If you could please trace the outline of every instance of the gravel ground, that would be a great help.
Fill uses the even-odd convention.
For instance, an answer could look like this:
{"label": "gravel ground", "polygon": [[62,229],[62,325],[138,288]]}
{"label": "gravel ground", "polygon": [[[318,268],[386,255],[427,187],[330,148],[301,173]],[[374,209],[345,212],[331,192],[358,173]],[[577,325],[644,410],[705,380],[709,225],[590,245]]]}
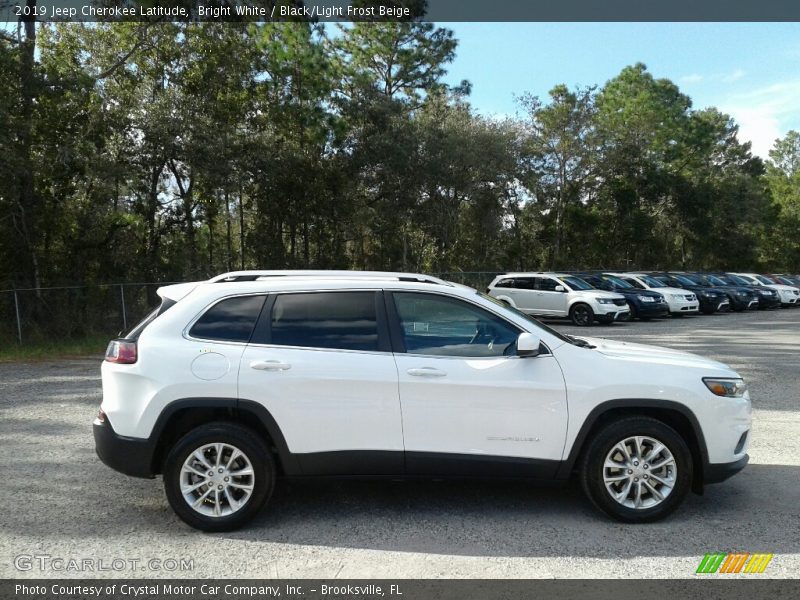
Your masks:
{"label": "gravel ground", "polygon": [[[657,344],[708,355],[732,365],[749,380],[755,409],[751,465],[728,482],[707,487],[704,497],[692,495],[668,521],[641,527],[613,523],[593,510],[574,486],[558,489],[537,489],[521,483],[375,483],[279,484],[271,504],[250,527],[232,534],[201,534],[183,525],[169,509],[159,480],[138,480],[117,474],[100,463],[94,455],[91,424],[100,400],[99,359],[0,365],[0,440],[5,455],[0,496],[6,509],[0,512],[0,577],[120,576],[386,578],[459,577],[625,577],[666,578],[691,576],[704,553],[715,551],[775,552],[766,574],[775,577],[794,577],[800,571],[800,315],[800,309],[675,319],[578,329],[553,321],[554,326],[570,333]],[[95,567],[111,568],[113,558],[126,560],[123,571],[81,572],[40,568],[36,558],[30,571],[17,570],[15,557],[91,558]],[[182,571],[159,570],[147,560],[194,559],[193,569]],[[131,560],[141,561],[129,570]]]}

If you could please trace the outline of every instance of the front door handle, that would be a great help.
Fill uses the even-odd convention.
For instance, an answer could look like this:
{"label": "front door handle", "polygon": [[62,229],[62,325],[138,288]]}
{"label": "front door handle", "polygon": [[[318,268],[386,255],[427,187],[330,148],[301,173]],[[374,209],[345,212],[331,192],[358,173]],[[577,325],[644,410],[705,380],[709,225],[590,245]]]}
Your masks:
{"label": "front door handle", "polygon": [[435,368],[429,367],[423,367],[421,368],[412,368],[407,370],[407,373],[412,376],[427,377],[442,377],[446,376],[446,372]]}
{"label": "front door handle", "polygon": [[283,371],[291,368],[291,364],[277,360],[255,360],[249,363],[250,368],[258,370],[277,371]]}

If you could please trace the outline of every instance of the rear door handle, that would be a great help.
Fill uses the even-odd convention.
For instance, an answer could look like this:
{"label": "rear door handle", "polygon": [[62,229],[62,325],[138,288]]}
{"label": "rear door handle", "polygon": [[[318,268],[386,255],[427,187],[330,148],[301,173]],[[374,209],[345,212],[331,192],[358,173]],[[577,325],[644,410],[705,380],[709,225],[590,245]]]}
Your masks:
{"label": "rear door handle", "polygon": [[283,371],[291,368],[291,364],[277,360],[255,360],[250,362],[250,368],[258,370],[277,371]]}
{"label": "rear door handle", "polygon": [[412,368],[407,370],[407,373],[412,376],[427,377],[443,377],[448,374],[444,371],[430,367],[424,367],[420,368]]}

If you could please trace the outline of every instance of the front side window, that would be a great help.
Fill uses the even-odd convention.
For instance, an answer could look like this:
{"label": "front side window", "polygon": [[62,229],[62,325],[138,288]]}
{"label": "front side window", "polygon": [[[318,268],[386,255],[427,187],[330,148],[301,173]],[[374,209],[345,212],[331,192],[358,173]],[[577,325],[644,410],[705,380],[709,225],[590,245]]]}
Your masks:
{"label": "front side window", "polygon": [[462,357],[493,357],[513,354],[519,330],[496,315],[461,300],[428,294],[408,292],[395,292],[393,296],[407,353],[416,354]]}
{"label": "front side window", "polygon": [[248,342],[266,297],[262,295],[232,297],[222,300],[207,310],[195,323],[190,330],[189,335],[196,338],[235,342]]}
{"label": "front side window", "polygon": [[376,293],[369,291],[362,292],[330,292],[283,294],[277,296],[272,310],[271,323],[271,345],[366,351],[375,351],[379,350],[376,302]]}
{"label": "front side window", "polygon": [[556,292],[556,286],[561,285],[555,280],[550,278],[542,277],[538,279],[537,290],[541,291],[545,291]]}

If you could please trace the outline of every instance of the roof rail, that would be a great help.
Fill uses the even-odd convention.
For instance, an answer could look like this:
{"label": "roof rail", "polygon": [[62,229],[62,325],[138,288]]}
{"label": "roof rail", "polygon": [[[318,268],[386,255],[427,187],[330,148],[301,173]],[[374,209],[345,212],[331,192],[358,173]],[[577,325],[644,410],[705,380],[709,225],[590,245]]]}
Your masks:
{"label": "roof rail", "polygon": [[263,279],[282,277],[306,277],[356,279],[389,279],[401,281],[437,284],[442,285],[453,285],[448,282],[439,278],[422,274],[392,272],[370,271],[326,270],[252,270],[248,271],[237,271],[220,274],[208,280],[209,283],[222,283],[255,281]]}

